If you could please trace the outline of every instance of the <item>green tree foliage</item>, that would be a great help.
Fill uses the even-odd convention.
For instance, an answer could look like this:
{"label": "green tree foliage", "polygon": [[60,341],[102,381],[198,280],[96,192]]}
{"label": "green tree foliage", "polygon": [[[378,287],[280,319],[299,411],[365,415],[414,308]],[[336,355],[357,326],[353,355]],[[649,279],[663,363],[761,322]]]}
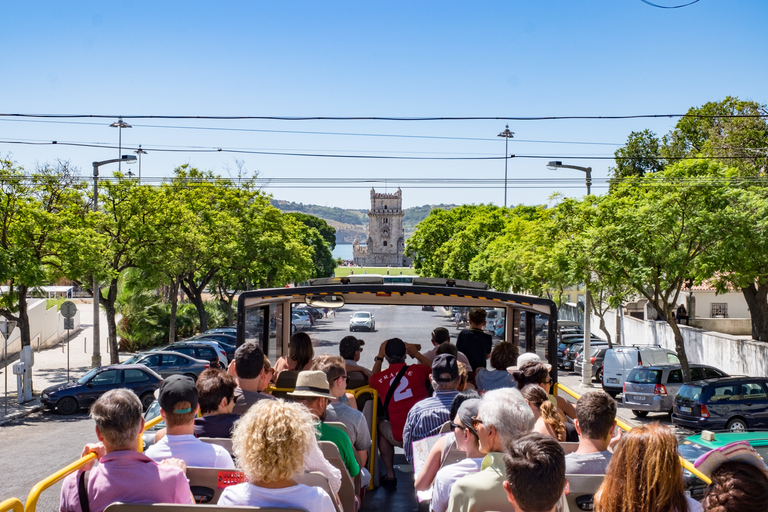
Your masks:
{"label": "green tree foliage", "polygon": [[285,214],[292,217],[293,217],[307,226],[316,229],[327,243],[331,251],[334,250],[336,246],[336,230],[324,220],[318,217],[301,213],[294,213]]}
{"label": "green tree foliage", "polygon": [[327,224],[325,221],[317,217],[300,213],[289,213],[285,216],[292,217],[306,226],[302,231],[302,240],[305,245],[313,248],[313,260],[315,268],[315,272],[313,277],[328,277],[332,276],[336,265],[331,251],[335,248],[335,229]]}
{"label": "green tree foliage", "polygon": [[615,178],[639,177],[662,170],[666,164],[664,160],[659,158],[663,143],[653,131],[647,129],[641,132],[633,132],[628,136],[627,143],[622,147],[615,151],[616,167],[611,169]]}

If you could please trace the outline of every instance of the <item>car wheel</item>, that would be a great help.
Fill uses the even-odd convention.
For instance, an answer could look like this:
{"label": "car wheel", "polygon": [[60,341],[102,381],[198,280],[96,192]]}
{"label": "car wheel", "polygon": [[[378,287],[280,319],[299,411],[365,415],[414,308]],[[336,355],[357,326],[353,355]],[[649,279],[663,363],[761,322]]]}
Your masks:
{"label": "car wheel", "polygon": [[218,363],[218,367],[223,370],[225,370],[227,369],[226,365],[219,360]]}
{"label": "car wheel", "polygon": [[78,411],[79,407],[76,399],[72,397],[64,397],[57,402],[57,410],[60,414],[65,415],[69,415],[74,413]]}
{"label": "car wheel", "polygon": [[601,367],[600,369],[598,369],[596,373],[595,378],[597,382],[602,382],[602,378],[603,372]]}
{"label": "car wheel", "polygon": [[743,432],[747,430],[747,426],[746,421],[740,418],[735,418],[730,420],[726,426],[727,429],[733,432]]}
{"label": "car wheel", "polygon": [[619,394],[616,392],[605,390],[605,391],[611,398],[616,399],[616,396]]}
{"label": "car wheel", "polygon": [[155,398],[153,392],[145,392],[140,398],[142,405],[144,410],[146,410],[150,407],[153,402]]}
{"label": "car wheel", "polygon": [[632,410],[632,412],[636,417],[641,418],[645,417],[648,415],[648,411]]}

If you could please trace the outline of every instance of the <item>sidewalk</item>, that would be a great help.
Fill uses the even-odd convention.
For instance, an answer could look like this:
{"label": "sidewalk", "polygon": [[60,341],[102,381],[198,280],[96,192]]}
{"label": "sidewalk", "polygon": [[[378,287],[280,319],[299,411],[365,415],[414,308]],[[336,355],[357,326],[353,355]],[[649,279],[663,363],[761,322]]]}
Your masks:
{"label": "sidewalk", "polygon": [[[18,361],[18,356],[9,359],[6,369],[0,364],[0,423],[1,425],[25,416],[42,408],[39,395],[46,387],[67,381],[67,343],[65,338],[57,346],[34,353],[34,364],[32,369],[33,391],[33,400],[22,404],[17,403],[17,378],[12,372],[12,365]],[[69,343],[69,351],[70,379],[79,378],[90,370],[93,347],[93,310],[91,302],[80,304],[78,300],[77,307],[80,312],[81,330],[72,333]],[[102,310],[100,321],[100,349],[103,365],[109,364],[110,355],[107,351],[107,329],[106,316]],[[6,413],[5,384],[7,370],[7,411]]]}

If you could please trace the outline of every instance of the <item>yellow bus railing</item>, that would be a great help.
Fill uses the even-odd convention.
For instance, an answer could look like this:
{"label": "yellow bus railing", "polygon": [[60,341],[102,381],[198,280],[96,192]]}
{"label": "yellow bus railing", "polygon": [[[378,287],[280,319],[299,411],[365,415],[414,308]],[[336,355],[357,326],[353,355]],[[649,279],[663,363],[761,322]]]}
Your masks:
{"label": "yellow bus railing", "polygon": [[8,511],[17,512],[23,512],[24,510],[22,502],[17,498],[10,498],[0,503],[0,512],[10,512]]}
{"label": "yellow bus railing", "polygon": [[79,469],[96,459],[96,454],[91,453],[74,462],[62,469],[37,483],[30,491],[24,508],[25,512],[35,512],[39,497],[42,492],[54,485],[64,478],[70,473]]}
{"label": "yellow bus railing", "polygon": [[[711,485],[711,480],[694,467],[692,463],[688,461],[679,455],[679,459],[681,466],[706,483]],[[556,396],[558,391],[562,391],[578,400],[582,396],[567,387],[559,383],[555,384],[555,394]],[[634,428],[618,418],[616,420],[617,425],[623,430],[628,431]]]}

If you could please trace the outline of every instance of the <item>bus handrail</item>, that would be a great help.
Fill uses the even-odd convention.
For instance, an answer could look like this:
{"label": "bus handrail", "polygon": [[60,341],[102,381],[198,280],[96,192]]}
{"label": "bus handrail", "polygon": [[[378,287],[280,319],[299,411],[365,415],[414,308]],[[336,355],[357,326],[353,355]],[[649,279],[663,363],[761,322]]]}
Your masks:
{"label": "bus handrail", "polygon": [[17,512],[23,512],[24,510],[22,502],[17,498],[9,498],[0,503],[0,512],[10,512],[8,511]]}
{"label": "bus handrail", "polygon": [[[143,431],[142,429],[142,434],[147,430],[153,427],[164,420],[161,415],[158,415],[158,416],[146,422],[145,423]],[[143,436],[139,435],[137,446],[137,450],[140,454],[144,452],[144,443]]]}
{"label": "bus handrail", "polygon": [[[706,476],[696,469],[693,464],[685,459],[681,456],[678,455],[681,466],[703,481],[707,484],[711,484],[711,479]],[[582,396],[560,383],[555,383],[555,395],[559,389],[578,400]],[[628,431],[634,428],[617,418],[616,421],[617,425],[623,430]]]}
{"label": "bus handrail", "polygon": [[79,459],[53,474],[37,483],[30,491],[26,503],[24,510],[26,512],[35,512],[38,500],[41,493],[57,483],[71,473],[86,465],[96,459],[96,453],[91,453]]}

